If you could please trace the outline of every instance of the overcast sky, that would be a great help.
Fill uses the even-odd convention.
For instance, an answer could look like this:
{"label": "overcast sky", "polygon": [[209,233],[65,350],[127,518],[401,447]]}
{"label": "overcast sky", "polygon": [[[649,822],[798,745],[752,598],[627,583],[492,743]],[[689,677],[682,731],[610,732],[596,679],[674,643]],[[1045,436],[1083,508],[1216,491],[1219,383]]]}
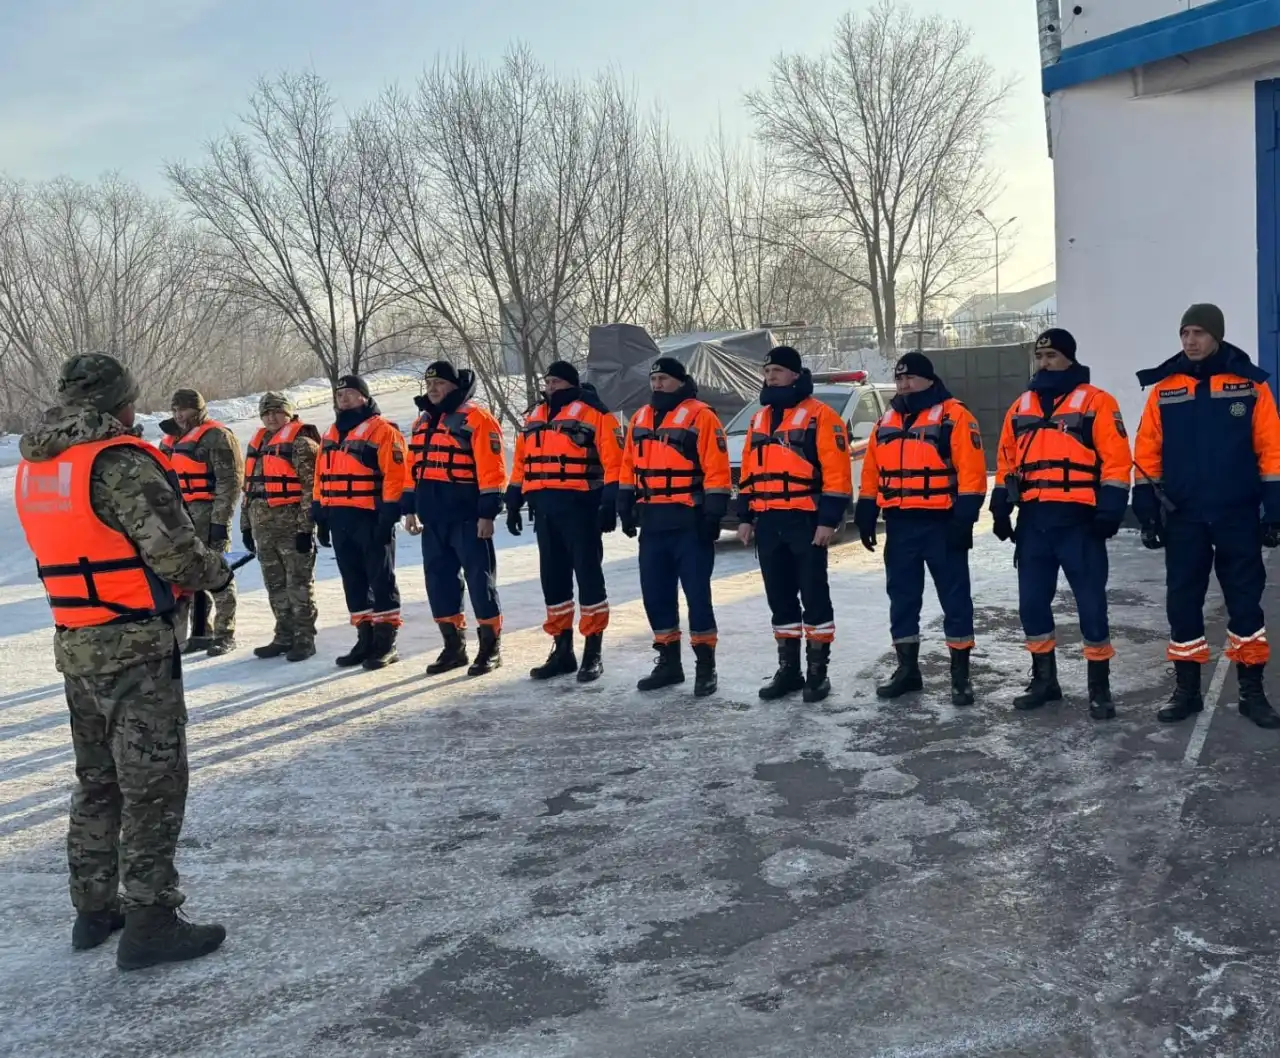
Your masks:
{"label": "overcast sky", "polygon": [[[113,168],[154,189],[163,189],[162,161],[199,157],[203,143],[234,121],[258,75],[311,67],[331,82],[344,105],[354,110],[391,81],[409,82],[439,54],[497,58],[515,39],[528,43],[541,60],[566,73],[588,74],[609,65],[630,77],[641,97],[662,103],[677,131],[691,142],[702,142],[720,121],[736,137],[751,133],[741,102],[743,91],[761,84],[778,52],[817,52],[828,46],[839,15],[868,6],[863,0],[659,0],[613,5],[595,0],[0,0],[0,171],[32,180],[64,173],[88,179]],[[1003,74],[1019,77],[997,138],[995,159],[1007,184],[998,213],[1018,217],[1015,254],[1001,270],[1001,289],[1012,290],[1053,279],[1052,184],[1044,131],[1034,0],[915,0],[915,10],[949,14],[972,25],[978,47]]]}

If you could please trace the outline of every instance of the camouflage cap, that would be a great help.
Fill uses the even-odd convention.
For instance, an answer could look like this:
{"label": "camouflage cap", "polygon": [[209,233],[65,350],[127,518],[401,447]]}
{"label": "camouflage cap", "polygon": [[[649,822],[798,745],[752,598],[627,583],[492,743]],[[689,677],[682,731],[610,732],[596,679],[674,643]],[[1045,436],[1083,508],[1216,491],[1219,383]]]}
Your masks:
{"label": "camouflage cap", "polygon": [[86,406],[110,414],[137,400],[139,395],[138,384],[126,366],[114,357],[104,352],[75,354],[63,363],[57,385],[57,393],[62,404],[73,406]]}
{"label": "camouflage cap", "polygon": [[259,401],[258,414],[262,416],[271,411],[281,411],[291,416],[295,413],[295,405],[284,393],[270,391],[262,394]]}
{"label": "camouflage cap", "polygon": [[206,402],[204,398],[196,389],[179,389],[174,392],[171,402],[171,408],[178,409],[190,409],[202,412],[206,409]]}

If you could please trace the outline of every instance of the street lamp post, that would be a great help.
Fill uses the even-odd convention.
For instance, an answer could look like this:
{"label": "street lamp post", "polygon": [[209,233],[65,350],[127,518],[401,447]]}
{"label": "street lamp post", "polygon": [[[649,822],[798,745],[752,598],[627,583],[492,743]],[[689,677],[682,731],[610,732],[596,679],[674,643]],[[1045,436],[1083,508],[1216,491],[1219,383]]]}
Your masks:
{"label": "street lamp post", "polygon": [[998,226],[986,215],[982,209],[974,210],[976,216],[983,220],[993,231],[995,247],[995,261],[994,265],[995,277],[995,312],[1000,312],[999,251],[1000,233],[1017,219],[1015,215]]}

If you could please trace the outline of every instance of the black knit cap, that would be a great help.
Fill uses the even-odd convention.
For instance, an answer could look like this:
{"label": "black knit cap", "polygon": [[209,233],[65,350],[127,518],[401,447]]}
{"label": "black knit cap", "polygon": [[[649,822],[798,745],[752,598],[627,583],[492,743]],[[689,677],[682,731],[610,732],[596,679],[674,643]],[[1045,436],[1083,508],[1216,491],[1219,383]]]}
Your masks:
{"label": "black knit cap", "polygon": [[1216,305],[1209,303],[1198,303],[1190,306],[1183,315],[1180,326],[1180,331],[1189,326],[1198,326],[1211,335],[1216,341],[1221,342],[1225,334],[1225,319],[1223,311]]}
{"label": "black knit cap", "polygon": [[780,366],[797,374],[801,373],[803,369],[802,361],[800,353],[792,347],[783,345],[774,348],[768,353],[763,366]]}
{"label": "black knit cap", "polygon": [[1077,354],[1077,344],[1073,335],[1064,328],[1048,328],[1037,337],[1035,345],[1035,349],[1049,349],[1057,352],[1075,363]]}
{"label": "black knit cap", "polygon": [[894,377],[897,378],[908,375],[936,381],[937,377],[931,360],[923,353],[916,351],[911,351],[899,358],[894,368]]}
{"label": "black knit cap", "polygon": [[424,373],[424,380],[440,379],[457,385],[459,381],[458,373],[451,363],[445,360],[440,360],[429,364]]}
{"label": "black knit cap", "polygon": [[578,370],[571,364],[565,361],[555,361],[549,365],[545,373],[545,377],[551,377],[560,379],[575,387],[580,386],[580,378]]}
{"label": "black knit cap", "polygon": [[366,400],[372,398],[368,385],[361,376],[353,374],[349,374],[339,377],[336,389],[351,389],[360,393]]}
{"label": "black knit cap", "polygon": [[683,364],[675,358],[669,357],[660,357],[651,364],[650,374],[664,374],[682,382],[687,381],[689,376]]}

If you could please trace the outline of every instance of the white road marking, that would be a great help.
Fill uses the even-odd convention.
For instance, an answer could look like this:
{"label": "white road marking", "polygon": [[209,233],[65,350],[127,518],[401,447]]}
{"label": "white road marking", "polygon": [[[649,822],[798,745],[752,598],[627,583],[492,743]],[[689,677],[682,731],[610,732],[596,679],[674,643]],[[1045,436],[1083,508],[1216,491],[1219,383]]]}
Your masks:
{"label": "white road marking", "polygon": [[1230,662],[1226,656],[1224,643],[1223,651],[1215,667],[1206,698],[1204,710],[1199,714],[1184,756],[1184,763],[1193,766],[1197,765],[1207,737],[1212,718],[1222,692]]}

